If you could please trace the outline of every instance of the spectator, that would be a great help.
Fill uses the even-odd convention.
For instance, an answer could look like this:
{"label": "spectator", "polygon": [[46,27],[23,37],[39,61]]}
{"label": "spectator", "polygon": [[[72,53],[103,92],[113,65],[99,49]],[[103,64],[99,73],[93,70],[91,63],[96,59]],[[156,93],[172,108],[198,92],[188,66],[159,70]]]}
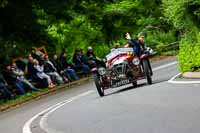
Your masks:
{"label": "spectator", "polygon": [[28,73],[28,77],[31,79],[35,79],[36,75],[36,71],[34,67],[33,60],[34,60],[32,56],[30,54],[28,57],[27,69]]}
{"label": "spectator", "polygon": [[14,98],[14,96],[10,91],[8,88],[8,85],[4,78],[2,74],[0,72],[0,92],[2,93],[5,98],[10,99]]}
{"label": "spectator", "polygon": [[43,54],[39,55],[39,65],[42,66],[45,64],[45,54],[41,53]]}
{"label": "spectator", "polygon": [[83,49],[80,50],[81,56],[81,61],[91,69],[96,67],[97,66],[95,61],[87,56],[88,55],[84,53]]}
{"label": "spectator", "polygon": [[67,72],[66,73],[62,67],[62,65],[59,59],[58,58],[58,57],[55,53],[53,56],[52,62],[53,64],[56,68],[59,73],[62,77],[65,83],[68,83],[69,81],[69,76]]}
{"label": "spectator", "polygon": [[101,60],[97,59],[96,55],[95,55],[92,47],[90,47],[92,46],[88,47],[88,50],[86,54],[89,59],[90,62],[93,62],[91,61],[95,62],[95,63],[97,66],[106,67],[106,64]]}
{"label": "spectator", "polygon": [[63,71],[69,74],[71,79],[74,80],[78,80],[78,77],[75,71],[72,67],[72,65],[67,62],[67,60],[66,55],[67,57],[66,52],[63,51],[60,56],[60,59],[62,70],[65,70]]}
{"label": "spectator", "polygon": [[81,69],[84,73],[86,77],[90,72],[90,68],[89,70],[88,64],[87,66],[82,60],[82,56],[81,51],[80,49],[76,49],[75,53],[73,57],[73,62],[78,70],[79,69]]}
{"label": "spectator", "polygon": [[35,59],[33,61],[34,65],[34,69],[35,68],[37,72],[36,73],[37,77],[41,79],[46,79],[48,83],[48,87],[50,88],[54,88],[55,86],[52,81],[50,77],[51,76],[49,76],[45,73],[44,72],[44,65],[40,66],[38,61]]}
{"label": "spectator", "polygon": [[33,82],[40,83],[38,85],[41,87],[45,87],[43,88],[48,87],[48,84],[46,79],[40,79],[37,75],[37,71],[34,67],[34,61],[33,63],[34,60],[32,56],[30,54],[28,57],[28,62],[27,66],[28,72],[28,78],[30,78]]}
{"label": "spectator", "polygon": [[44,63],[44,71],[47,75],[55,77],[58,84],[62,84],[63,82],[62,78],[58,73],[56,68],[53,64],[49,59],[48,55],[45,55],[44,60],[45,58]]}
{"label": "spectator", "polygon": [[17,79],[16,80],[16,76],[13,74],[12,69],[12,68],[9,64],[7,67],[6,65],[6,70],[4,72],[4,76],[6,80],[8,83],[9,84],[16,87],[20,92],[21,94],[25,94],[26,92],[24,88],[23,83]]}
{"label": "spectator", "polygon": [[11,70],[12,68],[12,72],[15,78],[21,82],[26,85],[33,90],[37,91],[38,89],[31,84],[24,76],[24,72],[17,67],[16,63],[13,63],[12,66]]}

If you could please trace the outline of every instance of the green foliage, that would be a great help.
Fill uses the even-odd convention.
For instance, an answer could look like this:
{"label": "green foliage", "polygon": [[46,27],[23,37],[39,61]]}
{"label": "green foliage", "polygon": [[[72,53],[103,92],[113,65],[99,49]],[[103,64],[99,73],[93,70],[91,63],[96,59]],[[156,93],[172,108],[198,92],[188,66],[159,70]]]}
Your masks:
{"label": "green foliage", "polygon": [[164,15],[168,18],[169,22],[173,23],[176,29],[180,31],[182,39],[181,40],[180,44],[179,61],[180,70],[184,72],[187,71],[194,71],[194,68],[200,66],[200,40],[199,42],[200,34],[200,26],[199,28],[200,16],[199,12],[200,10],[200,1],[198,0],[163,0],[163,3]]}
{"label": "green foliage", "polygon": [[189,33],[191,34],[186,37],[187,38],[182,39],[180,44],[179,61],[180,69],[182,72],[193,71],[195,67],[199,67],[200,65],[200,32],[196,31],[196,33]]}
{"label": "green foliage", "polygon": [[198,0],[162,0],[163,4],[164,15],[167,17],[168,17],[169,21],[173,23],[175,27],[179,29],[188,28],[188,29],[196,25],[197,27],[199,24],[195,22],[199,22],[200,18],[199,14],[200,8],[200,1]]}
{"label": "green foliage", "polygon": [[[140,36],[145,36],[146,42],[149,46],[155,49],[159,52],[168,44],[181,40],[181,38],[186,36],[195,29],[199,32],[200,12],[200,1],[198,0],[149,0],[114,0],[110,1],[104,0],[99,1],[97,0],[51,0],[47,1],[41,0],[24,1],[6,0],[0,1],[0,37],[1,35],[0,44],[2,47],[0,50],[0,58],[4,58],[5,54],[7,59],[18,56],[27,54],[34,47],[45,45],[48,49],[50,54],[55,52],[60,53],[63,49],[67,51],[70,58],[70,60],[76,48],[88,49],[86,48],[91,45],[95,49],[97,56],[101,57],[105,56],[114,45],[114,44],[119,42],[122,45],[128,42],[124,37],[125,33],[128,32],[132,33],[133,38]],[[193,43],[189,38],[187,41]],[[181,43],[185,43],[182,38]],[[191,39],[196,40],[196,37]]]}

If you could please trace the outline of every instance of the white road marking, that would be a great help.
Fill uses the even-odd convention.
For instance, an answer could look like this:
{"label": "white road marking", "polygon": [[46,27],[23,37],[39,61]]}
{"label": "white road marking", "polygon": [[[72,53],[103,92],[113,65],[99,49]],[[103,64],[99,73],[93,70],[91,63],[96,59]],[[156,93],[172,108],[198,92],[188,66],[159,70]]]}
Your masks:
{"label": "white road marking", "polygon": [[[48,127],[47,120],[48,116],[52,113],[66,104],[71,102],[80,98],[88,95],[94,92],[94,90],[91,90],[71,98],[62,102],[58,103],[57,104],[50,107],[37,114],[26,122],[23,128],[23,133],[32,133],[31,128],[30,126],[32,122],[40,116],[43,115],[43,117],[41,117],[40,126],[45,132],[50,133],[63,133],[61,132],[53,130],[55,129],[51,129]],[[177,61],[173,61],[175,62],[171,62],[171,63],[160,66],[153,69],[151,70],[155,71],[168,67],[174,65],[178,63]]]}
{"label": "white road marking", "polygon": [[62,102],[56,104],[48,108],[37,114],[26,122],[23,128],[23,133],[32,133],[30,126],[32,122],[40,116],[46,113],[59,106],[61,107],[61,105],[63,106],[65,104],[73,101],[81,97],[83,97],[90,94],[94,92],[94,90],[91,90],[86,92],[71,98]]}
{"label": "white road marking", "polygon": [[168,81],[169,83],[176,84],[200,84],[200,81],[175,81],[176,78],[182,74],[183,73],[180,73],[174,76],[169,80]]}
{"label": "white road marking", "polygon": [[168,67],[179,63],[177,61],[173,61],[175,62],[172,62],[168,64],[163,65],[152,69],[154,71],[155,71]]}

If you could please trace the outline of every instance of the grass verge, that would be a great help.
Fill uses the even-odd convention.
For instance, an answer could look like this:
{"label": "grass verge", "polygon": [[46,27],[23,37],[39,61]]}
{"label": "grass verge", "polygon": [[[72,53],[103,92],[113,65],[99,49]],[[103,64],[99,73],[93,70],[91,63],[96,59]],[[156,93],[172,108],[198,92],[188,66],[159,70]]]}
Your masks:
{"label": "grass verge", "polygon": [[23,95],[17,96],[16,99],[5,101],[7,102],[1,103],[0,104],[0,112],[8,111],[8,110],[16,108],[21,106],[22,105],[23,105],[31,101],[37,100],[42,98],[43,97],[51,95],[49,94],[54,94],[58,92],[64,91],[70,88],[72,88],[80,85],[81,84],[91,80],[91,77],[86,77],[88,78],[79,79],[81,80],[76,81],[63,85],[57,87],[52,89],[47,88],[43,89],[42,89],[39,91],[34,91],[27,93]]}

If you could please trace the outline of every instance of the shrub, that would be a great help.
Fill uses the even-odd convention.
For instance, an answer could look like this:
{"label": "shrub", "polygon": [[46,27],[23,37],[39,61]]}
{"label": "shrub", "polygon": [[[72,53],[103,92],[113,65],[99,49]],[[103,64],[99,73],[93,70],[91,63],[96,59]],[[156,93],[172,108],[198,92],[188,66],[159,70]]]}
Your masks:
{"label": "shrub", "polygon": [[[179,60],[179,67],[182,72],[195,71],[197,71],[197,69],[195,69],[200,67],[200,32],[193,35],[192,35],[186,38],[181,40],[180,45],[180,49],[178,58]],[[197,39],[194,39],[195,38]]]}

